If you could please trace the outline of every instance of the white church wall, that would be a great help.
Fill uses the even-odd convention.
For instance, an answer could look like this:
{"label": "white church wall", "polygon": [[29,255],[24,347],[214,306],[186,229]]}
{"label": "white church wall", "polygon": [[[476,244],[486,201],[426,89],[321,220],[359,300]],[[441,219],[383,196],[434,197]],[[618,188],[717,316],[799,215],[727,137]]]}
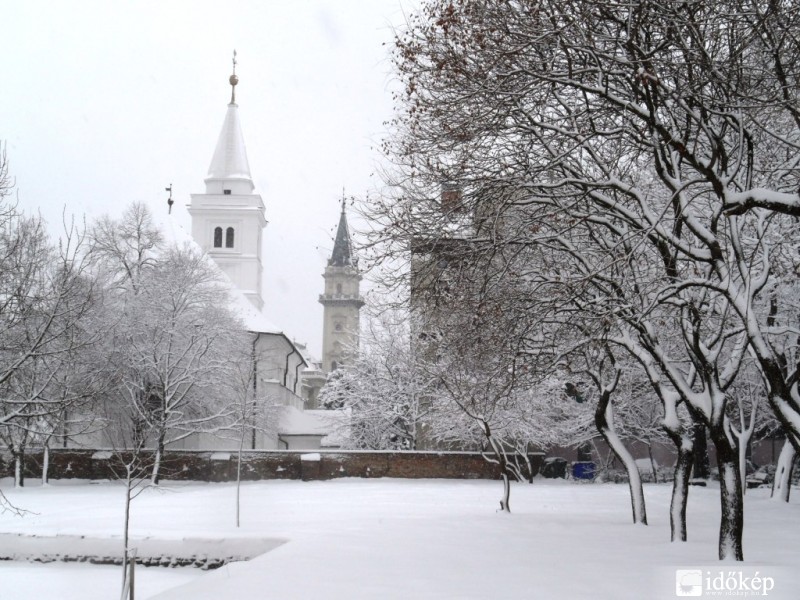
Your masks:
{"label": "white church wall", "polygon": [[302,398],[283,386],[280,382],[272,380],[263,380],[260,382],[264,394],[272,405],[279,406],[291,406],[300,410],[304,410],[304,402]]}
{"label": "white church wall", "polygon": [[286,394],[293,395],[299,398],[301,391],[298,375],[304,364],[303,359],[294,345],[282,334],[260,334],[257,344],[257,355],[259,359],[258,372],[260,379],[275,382],[286,389],[286,393],[280,392],[283,398],[288,398]]}

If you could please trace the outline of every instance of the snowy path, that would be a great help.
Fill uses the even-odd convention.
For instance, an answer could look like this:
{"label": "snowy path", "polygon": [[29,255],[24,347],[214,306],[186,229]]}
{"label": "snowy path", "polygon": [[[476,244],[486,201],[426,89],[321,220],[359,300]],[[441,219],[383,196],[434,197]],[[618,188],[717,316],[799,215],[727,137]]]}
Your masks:
{"label": "snowy path", "polygon": [[[346,479],[326,482],[277,481],[247,484],[243,489],[243,529],[232,528],[234,487],[229,484],[176,484],[167,492],[149,491],[134,502],[134,533],[139,536],[228,538],[257,537],[288,539],[288,543],[247,563],[233,563],[154,597],[160,600],[295,598],[518,598],[565,599],[674,598],[674,567],[715,565],[719,490],[692,488],[689,509],[689,543],[669,544],[668,519],[669,486],[646,486],[650,527],[630,525],[628,492],[625,485],[588,485],[546,481],[514,486],[510,515],[495,512],[501,484],[487,481],[399,480]],[[0,514],[0,531],[48,535],[60,533],[115,535],[121,522],[122,490],[112,485],[61,484],[46,489],[4,490],[12,500],[39,514],[19,518]],[[766,565],[800,566],[800,537],[794,535],[800,514],[800,503],[782,506],[767,500],[768,490],[756,490],[746,498],[746,559]]]}

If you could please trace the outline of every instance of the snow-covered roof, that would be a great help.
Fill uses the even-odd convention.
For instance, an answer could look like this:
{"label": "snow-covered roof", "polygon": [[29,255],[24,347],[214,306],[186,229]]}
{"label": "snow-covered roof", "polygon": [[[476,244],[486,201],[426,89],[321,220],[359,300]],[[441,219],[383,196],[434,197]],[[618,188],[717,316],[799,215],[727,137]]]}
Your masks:
{"label": "snow-covered roof", "polygon": [[[267,319],[262,312],[258,311],[239,289],[231,283],[230,295],[232,300],[230,309],[245,323],[247,330],[256,333],[263,333],[284,335],[283,331]],[[230,282],[226,275],[220,269],[220,273],[225,276],[227,281]]]}
{"label": "snow-covered roof", "polygon": [[347,436],[350,420],[350,410],[300,410],[292,406],[286,406],[281,409],[278,428],[279,435],[284,435],[288,436],[297,435],[324,436],[321,442],[323,446],[340,446]]}
{"label": "snow-covered roof", "polygon": [[303,375],[318,375],[324,378],[325,376],[321,369],[321,361],[311,353],[306,343],[298,342],[294,342],[295,346],[302,356],[307,366],[307,367],[303,369]]}
{"label": "snow-covered roof", "polygon": [[286,337],[282,330],[272,323],[259,311],[252,304],[241,291],[235,286],[226,273],[222,271],[213,259],[205,253],[189,233],[184,228],[180,226],[172,216],[163,212],[152,211],[154,224],[163,235],[165,244],[190,248],[203,256],[208,264],[217,274],[227,288],[231,301],[229,308],[241,319],[247,330],[255,333],[278,334]]}

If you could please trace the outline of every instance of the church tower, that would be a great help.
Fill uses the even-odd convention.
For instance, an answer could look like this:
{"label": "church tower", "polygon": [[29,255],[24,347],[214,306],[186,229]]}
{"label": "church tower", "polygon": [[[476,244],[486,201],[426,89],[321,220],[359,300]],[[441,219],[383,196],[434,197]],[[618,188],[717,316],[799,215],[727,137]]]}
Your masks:
{"label": "church tower", "polygon": [[343,197],[340,218],[332,253],[324,273],[325,290],[318,300],[324,306],[323,327],[323,344],[322,369],[328,373],[345,364],[349,363],[358,345],[360,323],[359,319],[360,309],[364,303],[360,293],[360,284],[361,276],[357,267],[357,259],[353,256],[345,209],[345,201]]}
{"label": "church tower", "polygon": [[264,215],[265,207],[260,195],[255,193],[239,119],[238,106],[235,100],[235,89],[239,78],[235,75],[236,55],[234,51],[233,72],[229,79],[232,89],[231,98],[205,182],[206,190],[204,194],[192,194],[188,210],[192,220],[192,238],[206,251],[259,311],[263,308],[262,287],[262,232],[267,223]]}

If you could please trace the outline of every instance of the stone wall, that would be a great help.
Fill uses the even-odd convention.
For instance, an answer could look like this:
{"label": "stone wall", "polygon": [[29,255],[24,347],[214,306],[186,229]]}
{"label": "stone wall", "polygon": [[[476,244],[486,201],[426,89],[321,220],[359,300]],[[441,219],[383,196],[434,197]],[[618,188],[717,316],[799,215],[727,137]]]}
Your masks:
{"label": "stone wall", "polygon": [[[339,450],[314,452],[292,451],[244,451],[241,475],[242,480],[286,479],[323,480],[341,477],[444,478],[455,479],[496,479],[500,476],[498,467],[484,459],[480,453],[460,452],[432,452],[344,451]],[[237,452],[181,451],[166,451],[161,469],[164,479],[220,482],[236,480]],[[118,457],[109,451],[98,450],[53,449],[50,453],[49,478],[54,479],[113,479],[122,474]],[[37,478],[41,476],[42,451],[32,451],[25,455],[25,478]],[[0,477],[13,477],[14,465],[8,452],[0,455]],[[534,473],[538,473],[544,454],[536,453],[529,456]]]}

